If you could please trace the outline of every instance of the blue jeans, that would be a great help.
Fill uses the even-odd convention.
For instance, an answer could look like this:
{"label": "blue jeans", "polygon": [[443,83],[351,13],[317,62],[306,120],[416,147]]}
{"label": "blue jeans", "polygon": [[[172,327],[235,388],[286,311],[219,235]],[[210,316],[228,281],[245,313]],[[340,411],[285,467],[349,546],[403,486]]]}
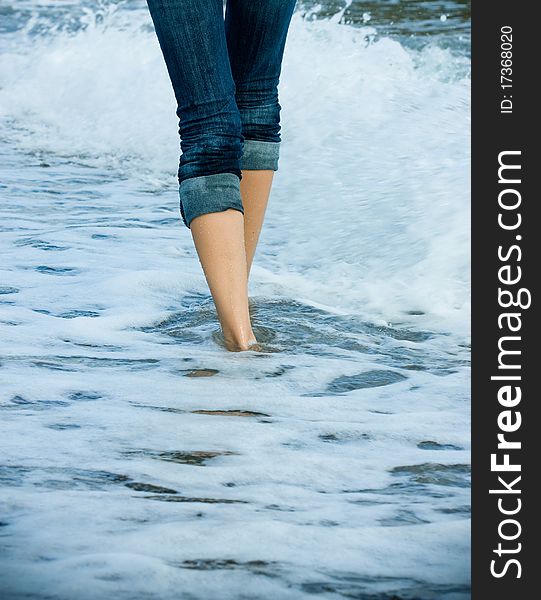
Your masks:
{"label": "blue jeans", "polygon": [[278,85],[288,29],[295,6],[295,0],[227,0],[225,18],[223,0],[147,0],[148,5],[176,97],[182,151],[178,173],[181,216],[186,226],[197,216],[232,208],[243,212],[240,190],[241,170],[277,170],[280,144],[280,105],[278,99]]}

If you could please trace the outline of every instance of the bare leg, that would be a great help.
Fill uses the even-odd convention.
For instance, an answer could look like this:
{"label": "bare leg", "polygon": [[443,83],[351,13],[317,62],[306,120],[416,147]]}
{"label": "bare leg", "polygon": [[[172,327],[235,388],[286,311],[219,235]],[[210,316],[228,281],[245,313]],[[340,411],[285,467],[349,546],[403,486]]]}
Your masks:
{"label": "bare leg", "polygon": [[247,277],[249,277],[250,271],[260,234],[271,189],[274,171],[270,170],[242,170],[241,191],[242,201],[244,209],[244,231],[247,271]]}
{"label": "bare leg", "polygon": [[204,214],[193,219],[190,227],[198,255],[215,304],[227,348],[232,351],[248,350],[256,341],[251,325],[248,307],[246,251],[244,241],[244,216],[239,210],[229,209],[224,211]]}
{"label": "bare leg", "polygon": [[241,192],[244,209],[244,218],[241,212],[231,209],[224,211],[204,214],[193,219],[190,227],[198,255],[215,304],[227,348],[233,351],[245,350],[257,342],[252,330],[248,308],[248,277],[255,253],[266,210],[274,173],[272,170],[251,171],[245,170],[241,182]]}

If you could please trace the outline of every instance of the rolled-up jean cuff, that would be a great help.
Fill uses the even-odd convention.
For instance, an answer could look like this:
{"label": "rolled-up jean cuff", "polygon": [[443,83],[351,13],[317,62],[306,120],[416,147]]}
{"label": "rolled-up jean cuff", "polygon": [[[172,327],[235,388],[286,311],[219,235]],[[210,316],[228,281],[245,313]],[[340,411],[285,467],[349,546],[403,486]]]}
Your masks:
{"label": "rolled-up jean cuff", "polygon": [[280,142],[273,142],[244,139],[243,154],[240,163],[241,170],[270,170],[277,171],[279,158]]}
{"label": "rolled-up jean cuff", "polygon": [[223,211],[232,208],[244,213],[240,192],[240,178],[234,173],[219,173],[189,178],[181,182],[179,187],[180,209],[184,224],[189,228],[192,220],[196,217],[204,214]]}

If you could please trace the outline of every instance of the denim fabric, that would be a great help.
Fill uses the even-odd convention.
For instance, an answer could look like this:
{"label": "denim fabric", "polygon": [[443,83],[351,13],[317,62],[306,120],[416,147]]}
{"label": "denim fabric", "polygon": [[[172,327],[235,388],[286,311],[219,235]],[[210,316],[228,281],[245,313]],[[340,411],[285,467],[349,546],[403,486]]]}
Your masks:
{"label": "denim fabric", "polygon": [[225,14],[223,0],[147,0],[148,5],[176,97],[182,152],[178,172],[181,215],[186,226],[198,215],[232,208],[243,212],[240,191],[241,170],[277,170],[280,144],[280,105],[278,99],[278,85],[288,29],[295,6],[295,0],[227,0]]}

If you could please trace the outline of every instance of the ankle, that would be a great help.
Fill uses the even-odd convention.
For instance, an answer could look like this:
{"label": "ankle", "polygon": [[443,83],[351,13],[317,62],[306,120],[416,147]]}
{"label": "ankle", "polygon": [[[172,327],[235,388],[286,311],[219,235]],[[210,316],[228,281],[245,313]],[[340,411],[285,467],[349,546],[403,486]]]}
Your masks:
{"label": "ankle", "polygon": [[238,333],[234,334],[230,332],[223,331],[224,339],[225,344],[228,350],[233,351],[244,351],[248,350],[255,344],[257,344],[257,341],[252,331],[245,333],[247,334]]}

